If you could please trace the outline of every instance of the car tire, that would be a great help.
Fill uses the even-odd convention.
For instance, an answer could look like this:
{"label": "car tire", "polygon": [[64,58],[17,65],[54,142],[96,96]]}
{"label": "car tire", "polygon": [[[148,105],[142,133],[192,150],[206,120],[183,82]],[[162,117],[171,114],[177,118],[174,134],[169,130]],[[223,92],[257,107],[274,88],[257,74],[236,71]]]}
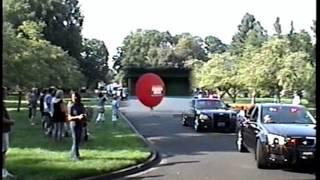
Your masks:
{"label": "car tire", "polygon": [[248,149],[244,146],[243,142],[242,133],[240,129],[237,134],[237,143],[236,141],[238,151],[241,152],[248,152]]}
{"label": "car tire", "polygon": [[187,121],[186,123],[186,119],[184,115],[182,115],[182,121],[181,119],[182,123],[183,126],[188,126]]}
{"label": "car tire", "polygon": [[200,132],[201,130],[199,122],[198,123],[199,119],[197,117],[194,121],[194,129],[196,132]]}
{"label": "car tire", "polygon": [[265,150],[264,149],[260,140],[257,140],[255,155],[256,156],[257,166],[260,169],[265,169],[269,167],[269,165],[267,161],[266,154]]}

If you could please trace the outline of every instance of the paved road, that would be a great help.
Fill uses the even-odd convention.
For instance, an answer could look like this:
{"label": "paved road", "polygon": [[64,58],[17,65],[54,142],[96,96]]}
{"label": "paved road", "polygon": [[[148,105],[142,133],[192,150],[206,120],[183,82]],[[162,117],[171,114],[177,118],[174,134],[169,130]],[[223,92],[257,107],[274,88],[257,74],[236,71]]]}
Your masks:
{"label": "paved road", "polygon": [[161,105],[152,111],[144,107],[136,100],[130,100],[127,107],[121,109],[136,128],[146,138],[158,149],[162,156],[162,162],[156,167],[139,174],[129,176],[123,179],[139,179],[174,180],[256,180],[308,180],[315,179],[315,175],[305,170],[303,171],[278,169],[264,170],[257,169],[253,154],[249,153],[241,153],[237,152],[235,144],[236,138],[234,134],[212,133],[197,133],[191,128],[181,126],[177,114],[187,107],[189,100],[185,98],[166,98]]}

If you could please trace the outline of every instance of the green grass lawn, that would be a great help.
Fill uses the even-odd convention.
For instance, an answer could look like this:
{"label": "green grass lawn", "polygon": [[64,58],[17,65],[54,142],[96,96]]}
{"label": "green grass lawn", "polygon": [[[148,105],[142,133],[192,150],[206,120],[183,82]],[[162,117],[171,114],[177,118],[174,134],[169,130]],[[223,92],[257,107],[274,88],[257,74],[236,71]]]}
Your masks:
{"label": "green grass lawn", "polygon": [[[41,130],[40,125],[30,126],[27,119],[27,111],[23,110],[20,112],[10,111],[12,118],[16,120],[16,124],[12,129],[10,148],[7,157],[7,168],[21,179],[26,180],[40,180],[73,179],[102,174],[121,169],[144,161],[150,154],[149,150],[137,136],[133,133],[124,120],[119,119],[116,129],[112,127],[110,113],[110,109],[107,108],[105,116],[107,121],[103,124],[94,125],[94,119],[96,115],[96,111],[93,107],[91,118],[89,125],[89,131],[91,135],[88,142],[82,143],[80,149],[82,160],[75,162],[70,160],[71,137],[67,137],[60,142],[56,142],[52,139],[44,135]],[[39,117],[36,121],[40,122]]]}

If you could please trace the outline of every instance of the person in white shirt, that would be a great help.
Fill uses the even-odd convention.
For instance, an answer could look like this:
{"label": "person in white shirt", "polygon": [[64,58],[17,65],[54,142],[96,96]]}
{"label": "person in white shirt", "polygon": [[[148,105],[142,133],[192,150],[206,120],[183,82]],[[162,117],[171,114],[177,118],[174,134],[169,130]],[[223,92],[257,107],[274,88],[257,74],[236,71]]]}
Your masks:
{"label": "person in white shirt", "polygon": [[112,106],[112,123],[114,128],[116,125],[116,123],[118,119],[119,113],[118,115],[119,111],[118,113],[119,109],[119,97],[115,96],[114,96],[111,104]]}
{"label": "person in white shirt", "polygon": [[295,92],[293,99],[292,104],[297,105],[299,105],[301,101],[300,96],[296,93]]}

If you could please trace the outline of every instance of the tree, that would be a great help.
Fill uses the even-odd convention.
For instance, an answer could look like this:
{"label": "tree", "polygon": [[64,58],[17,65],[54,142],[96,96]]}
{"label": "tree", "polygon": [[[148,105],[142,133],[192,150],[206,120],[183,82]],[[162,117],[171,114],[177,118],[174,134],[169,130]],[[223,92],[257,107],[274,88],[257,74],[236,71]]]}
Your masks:
{"label": "tree", "polygon": [[280,36],[282,31],[281,30],[280,18],[278,17],[277,16],[276,21],[274,24],[274,27],[277,35]]}
{"label": "tree", "polygon": [[267,33],[261,25],[259,21],[256,21],[255,17],[252,15],[248,13],[246,13],[243,18],[242,17],[241,23],[238,27],[238,32],[233,36],[232,41],[230,47],[230,52],[233,54],[241,54],[245,45],[246,44],[250,44],[259,47],[263,42],[267,40]]}
{"label": "tree", "polygon": [[208,60],[207,55],[204,48],[204,42],[201,38],[196,36],[194,37],[190,34],[183,34],[180,36],[178,36],[179,38],[176,45],[175,46],[174,52],[175,56],[179,62],[179,65],[184,65],[185,61],[192,59],[196,59],[206,61]]}
{"label": "tree", "polygon": [[240,70],[240,77],[239,77],[243,84],[244,84],[254,92],[258,91],[262,89],[266,89],[273,90],[279,102],[281,101],[280,96],[280,92],[283,90],[288,91],[305,89],[307,81],[308,83],[312,77],[312,67],[308,59],[310,58],[308,53],[302,51],[294,52],[290,46],[290,41],[287,39],[283,39],[275,36],[263,44],[261,48],[257,49],[250,47],[246,48],[241,60]]}
{"label": "tree", "polygon": [[80,55],[81,47],[81,39],[82,41],[81,30],[83,21],[83,17],[81,14],[79,5],[77,0],[11,0],[6,0],[4,3],[4,19],[12,24],[14,29],[23,24],[21,23],[28,20],[39,23],[40,22],[44,22],[46,25],[43,31],[44,38],[49,41],[53,44],[62,47],[66,51],[74,58],[79,59]]}
{"label": "tree", "polygon": [[[312,40],[310,35],[309,34],[309,33],[304,30],[301,30],[299,33],[295,32],[293,26],[292,29],[288,35],[285,37],[289,40],[290,44],[289,43],[292,52],[297,52],[302,51],[307,53],[311,55],[310,57],[309,55],[309,61],[314,67],[315,63],[315,50],[313,43],[312,45]],[[312,55],[313,53],[314,55]]]}
{"label": "tree", "polygon": [[293,52],[284,57],[283,62],[283,66],[279,71],[277,74],[277,78],[279,81],[279,85],[283,87],[283,90],[287,90],[289,91],[296,90],[300,91],[306,88],[312,77],[314,70],[314,69],[309,62],[310,55],[305,52],[301,51],[298,52]]}
{"label": "tree", "polygon": [[310,27],[314,34],[313,35],[315,39],[316,37],[316,22],[317,21],[313,20],[313,23],[311,27]]}
{"label": "tree", "polygon": [[[170,34],[157,31],[158,30],[146,30],[144,31],[140,29],[135,32],[130,33],[124,40],[123,45],[120,49],[121,49],[121,55],[120,53],[118,57],[114,57],[119,61],[121,58],[121,66],[125,66],[128,67],[132,66],[139,67],[149,65],[154,65],[151,63],[156,62],[153,57],[149,57],[149,55],[154,55],[155,51],[155,48],[164,47],[168,46],[170,39]],[[149,52],[150,50],[151,48],[153,52]]]}
{"label": "tree", "polygon": [[222,43],[222,41],[218,38],[214,36],[210,36],[212,35],[205,37],[205,43],[206,47],[205,48],[207,52],[212,54],[217,53],[222,53],[226,51],[228,47],[227,46],[226,44]]}
{"label": "tree", "polygon": [[199,80],[199,86],[204,87],[210,89],[217,89],[228,94],[232,99],[234,103],[238,94],[243,86],[239,80],[238,77],[239,70],[236,57],[231,55],[228,53],[224,53],[222,54],[214,54],[209,61],[204,64],[203,65],[197,77]]}
{"label": "tree", "polygon": [[83,45],[82,46],[83,48],[81,53],[82,57],[80,61],[80,67],[81,71],[84,75],[87,81],[86,82],[87,87],[91,87],[91,86],[96,84],[99,80],[109,81],[109,79],[106,79],[108,74],[109,69],[108,68],[108,58],[109,54],[107,48],[104,43],[105,42],[95,39],[86,39],[86,37],[83,41]]}
{"label": "tree", "polygon": [[4,43],[5,45],[3,50],[4,58],[4,83],[6,86],[13,87],[17,85],[22,88],[41,87],[46,87],[53,85],[69,88],[73,88],[78,87],[81,83],[82,76],[78,69],[78,65],[75,59],[71,57],[59,47],[53,45],[49,42],[41,38],[42,36],[41,31],[42,27],[38,23],[30,21],[22,22],[22,25],[18,27],[19,33],[13,27],[9,22],[5,22],[4,31]]}

